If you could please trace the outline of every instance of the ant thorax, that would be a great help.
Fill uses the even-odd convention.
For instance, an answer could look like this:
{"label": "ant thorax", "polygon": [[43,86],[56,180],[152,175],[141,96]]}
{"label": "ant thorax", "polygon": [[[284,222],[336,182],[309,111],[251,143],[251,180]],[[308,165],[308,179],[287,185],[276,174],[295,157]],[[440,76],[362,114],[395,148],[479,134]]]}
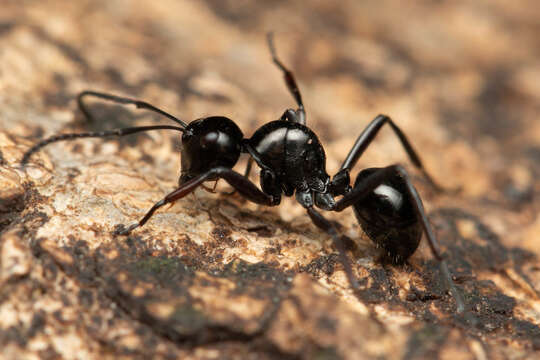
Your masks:
{"label": "ant thorax", "polygon": [[329,177],[325,170],[326,160],[324,149],[313,131],[304,125],[284,120],[277,120],[264,125],[256,131],[248,143],[260,154],[262,162],[274,170],[276,175],[282,183],[284,192],[288,196],[292,195],[292,191],[297,190],[303,191],[310,190],[316,192],[325,192],[329,181]]}

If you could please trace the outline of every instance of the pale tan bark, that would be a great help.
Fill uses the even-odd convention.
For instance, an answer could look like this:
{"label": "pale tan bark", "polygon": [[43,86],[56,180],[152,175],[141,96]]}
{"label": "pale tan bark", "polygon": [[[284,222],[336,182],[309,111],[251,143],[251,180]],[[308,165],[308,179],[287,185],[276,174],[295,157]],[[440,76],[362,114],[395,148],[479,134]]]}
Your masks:
{"label": "pale tan bark", "polygon": [[[0,358],[126,358],[239,359],[258,358],[353,359],[372,358],[511,359],[534,358],[540,349],[540,226],[538,194],[540,190],[540,71],[538,37],[540,13],[536,1],[510,2],[374,2],[342,1],[293,5],[287,2],[171,1],[151,2],[90,1],[4,2],[0,21]],[[25,170],[18,165],[25,151],[39,139],[58,133],[168,122],[143,112],[91,102],[99,123],[85,125],[73,99],[80,90],[93,89],[144,99],[188,121],[207,115],[229,115],[249,137],[258,126],[277,117],[294,103],[268,55],[264,37],[267,30],[275,30],[278,53],[297,75],[308,114],[308,122],[325,146],[329,173],[334,174],[359,133],[378,112],[390,115],[410,137],[432,175],[447,187],[463,186],[458,195],[436,195],[411,166],[393,134],[385,129],[359,162],[358,168],[402,163],[410,170],[467,304],[467,315],[457,316],[453,300],[441,287],[436,266],[425,243],[403,268],[380,264],[378,251],[360,229],[351,210],[327,216],[343,224],[342,233],[352,240],[350,253],[362,289],[352,294],[330,238],[316,228],[298,204],[288,200],[275,209],[247,205],[240,197],[197,192],[164,209],[129,237],[112,236],[116,224],[130,224],[176,186],[180,163],[177,133],[156,132],[119,141],[84,140],[54,144],[35,155]]]}

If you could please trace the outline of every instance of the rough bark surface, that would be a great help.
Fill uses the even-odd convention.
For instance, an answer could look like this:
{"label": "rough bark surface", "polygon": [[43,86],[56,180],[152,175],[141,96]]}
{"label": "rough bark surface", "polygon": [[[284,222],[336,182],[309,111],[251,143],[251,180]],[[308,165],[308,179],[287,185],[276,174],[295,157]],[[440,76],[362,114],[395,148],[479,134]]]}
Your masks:
{"label": "rough bark surface", "polygon": [[[519,359],[540,357],[540,118],[540,9],[536,1],[457,1],[451,2],[315,1],[300,5],[278,0],[260,2],[242,1],[3,1],[0,17],[0,357],[9,359],[32,358],[334,359]],[[176,186],[179,170],[178,133],[156,132],[118,140],[83,140],[53,144],[33,156],[25,170],[19,164],[24,152],[37,141],[52,134],[168,122],[151,114],[96,101],[90,106],[99,122],[86,125],[73,99],[80,90],[93,89],[144,99],[188,121],[208,115],[229,115],[249,137],[258,126],[277,117],[294,104],[268,54],[264,33],[275,30],[278,53],[297,75],[308,113],[308,122],[326,147],[328,172],[334,174],[360,132],[377,113],[390,114],[412,140],[431,174],[447,187],[462,186],[460,194],[436,194],[411,166],[393,133],[384,129],[359,163],[358,168],[402,163],[410,170],[467,305],[466,315],[456,315],[454,300],[442,289],[437,266],[425,243],[405,266],[386,265],[349,210],[327,216],[341,224],[362,289],[352,293],[330,238],[315,227],[301,207],[291,200],[276,208],[256,207],[235,196],[212,194],[201,189],[160,212],[128,238],[111,235],[117,224],[130,224]]]}

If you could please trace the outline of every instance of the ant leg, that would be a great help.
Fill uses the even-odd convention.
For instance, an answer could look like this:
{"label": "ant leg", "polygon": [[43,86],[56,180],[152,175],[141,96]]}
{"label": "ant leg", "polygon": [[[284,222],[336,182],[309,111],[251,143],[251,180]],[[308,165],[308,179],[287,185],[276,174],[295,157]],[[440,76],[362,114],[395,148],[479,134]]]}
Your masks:
{"label": "ant leg", "polygon": [[306,115],[300,91],[297,85],[296,81],[292,72],[284,66],[277,56],[273,40],[273,33],[267,33],[267,40],[271,55],[273,61],[283,73],[285,81],[290,93],[294,98],[299,108],[295,112],[295,117],[298,123],[305,125],[306,123]]}
{"label": "ant leg", "polygon": [[166,204],[174,202],[193,192],[196,188],[200,186],[206,181],[222,178],[228,182],[237,191],[248,200],[261,205],[274,206],[280,204],[280,197],[269,195],[261,191],[257,186],[240,174],[229,168],[223,167],[216,167],[182,184],[175,190],[156,203],[145,215],[140,221],[126,228],[121,227],[116,230],[114,234],[121,235],[126,235],[136,228],[144,225],[158,209]]}
{"label": "ant leg", "polygon": [[383,182],[389,178],[399,176],[404,180],[408,194],[413,203],[413,208],[422,226],[427,238],[429,246],[434,257],[439,263],[443,277],[450,292],[455,299],[458,313],[464,312],[464,302],[462,297],[455,286],[446,263],[442,254],[438,243],[424,209],[421,198],[412,184],[410,179],[405,169],[399,165],[393,165],[381,169],[368,176],[360,182],[349,192],[342,197],[336,204],[334,210],[339,212],[352,205],[361,201]]}
{"label": "ant leg", "polygon": [[325,218],[317,211],[312,207],[306,207],[307,211],[313,223],[319,228],[327,233],[331,236],[340,256],[340,260],[344,268],[346,275],[351,286],[355,290],[357,290],[359,286],[358,282],[353,272],[351,264],[347,256],[345,247],[342,240],[337,231],[332,223]]}
{"label": "ant leg", "polygon": [[[249,178],[253,163],[254,159],[250,157],[248,160],[248,162],[246,168],[244,172],[244,176],[246,179],[250,179]],[[221,194],[228,195],[230,196],[235,194],[236,193],[236,189],[231,190],[233,191],[225,192],[221,192]]]}
{"label": "ant leg", "polygon": [[[251,171],[254,160],[263,170],[273,174],[272,170],[262,162],[261,155],[249,144],[249,140],[243,139],[243,145],[245,152],[249,153],[251,157],[248,159],[248,163],[245,170],[244,175],[245,178],[248,179]],[[236,188],[234,190],[224,194],[228,195],[232,195],[236,193]]]}
{"label": "ant leg", "polygon": [[126,128],[117,129],[109,131],[64,134],[53,136],[41,141],[36,144],[25,153],[21,161],[21,165],[24,167],[27,163],[32,155],[46,145],[56,142],[76,139],[77,138],[89,138],[108,137],[115,136],[119,137],[152,130],[161,130],[165,129],[170,130],[176,130],[182,132],[185,130],[180,127],[165,125],[158,125],[156,126],[146,126]]}
{"label": "ant leg", "polygon": [[[395,134],[399,139],[413,165],[421,171],[423,175],[434,189],[440,192],[444,191],[443,187],[437,184],[425,169],[417,153],[413,148],[406,136],[397,125],[393,122],[391,118],[385,115],[378,115],[362,132],[357,139],[343,163],[337,175],[336,173],[336,177],[343,176],[339,173],[349,172],[375,137],[383,125],[387,124],[391,127]],[[451,191],[456,191],[456,189]]]}
{"label": "ant leg", "polygon": [[244,173],[244,177],[249,178],[251,171],[254,159],[250,157],[248,160],[248,162]]}
{"label": "ant leg", "polygon": [[92,91],[83,91],[78,95],[77,100],[78,105],[80,109],[83,113],[89,122],[93,122],[94,119],[87,107],[84,103],[83,100],[84,97],[89,96],[95,97],[117,103],[124,104],[130,104],[134,105],[138,108],[149,110],[155,112],[168,118],[179,124],[185,129],[188,125],[183,121],[164,111],[146,102],[105,93],[98,92]]}

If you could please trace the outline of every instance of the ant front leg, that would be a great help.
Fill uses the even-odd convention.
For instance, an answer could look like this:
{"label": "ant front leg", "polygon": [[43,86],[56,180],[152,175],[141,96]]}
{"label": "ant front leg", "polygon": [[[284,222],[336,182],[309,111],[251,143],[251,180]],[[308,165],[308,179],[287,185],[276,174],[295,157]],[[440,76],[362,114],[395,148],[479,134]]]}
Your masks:
{"label": "ant front leg", "polygon": [[[246,168],[244,171],[244,177],[248,180],[252,169],[254,159],[250,157],[246,166]],[[236,193],[236,189],[232,189],[234,190],[221,192],[221,194],[231,196],[235,194]]]}
{"label": "ant front leg", "polygon": [[300,91],[296,82],[295,78],[293,74],[279,59],[276,52],[273,40],[273,33],[268,33],[267,38],[268,44],[273,61],[276,65],[283,73],[284,79],[289,91],[294,98],[297,104],[298,108],[296,111],[291,109],[285,111],[281,118],[283,120],[287,120],[299,123],[305,126],[306,122],[306,115]]}
{"label": "ant front leg", "polygon": [[378,115],[362,132],[357,139],[343,163],[339,171],[335,176],[333,181],[341,186],[334,185],[337,192],[341,189],[342,193],[336,193],[334,195],[341,195],[346,191],[342,184],[348,177],[349,172],[355,165],[360,157],[371,143],[383,125],[388,124],[398,138],[414,166],[419,169],[433,188],[440,192],[445,190],[443,187],[436,183],[426,170],[421,161],[420,158],[405,135],[397,125],[393,122],[391,118],[385,115]]}
{"label": "ant front leg", "polygon": [[[335,205],[334,210],[339,212],[350,206],[355,206],[355,211],[359,207],[361,208],[363,204],[373,193],[382,184],[393,180],[400,179],[404,185],[405,194],[398,194],[398,196],[404,196],[410,200],[403,199],[399,201],[401,203],[409,201],[416,218],[419,222],[427,238],[429,246],[434,257],[439,263],[443,277],[450,292],[455,299],[458,313],[462,313],[465,309],[463,298],[455,286],[451,276],[446,262],[443,257],[438,243],[426,214],[420,197],[411,182],[406,170],[401,165],[393,165],[388,167],[377,169],[371,169],[368,175],[357,180],[354,188],[344,195]],[[391,226],[398,226],[395,224],[388,224],[386,231],[392,231]]]}
{"label": "ant front leg", "polygon": [[177,189],[170,193],[152,207],[140,221],[126,228],[122,227],[118,228],[114,233],[118,235],[126,235],[136,228],[144,225],[153,215],[159,208],[169,203],[173,203],[189,194],[206,181],[217,179],[223,179],[229,183],[232,187],[248,200],[261,205],[272,206],[277,206],[280,202],[280,197],[269,195],[261,191],[257,186],[240,174],[229,168],[223,167],[216,167],[180,185]]}

